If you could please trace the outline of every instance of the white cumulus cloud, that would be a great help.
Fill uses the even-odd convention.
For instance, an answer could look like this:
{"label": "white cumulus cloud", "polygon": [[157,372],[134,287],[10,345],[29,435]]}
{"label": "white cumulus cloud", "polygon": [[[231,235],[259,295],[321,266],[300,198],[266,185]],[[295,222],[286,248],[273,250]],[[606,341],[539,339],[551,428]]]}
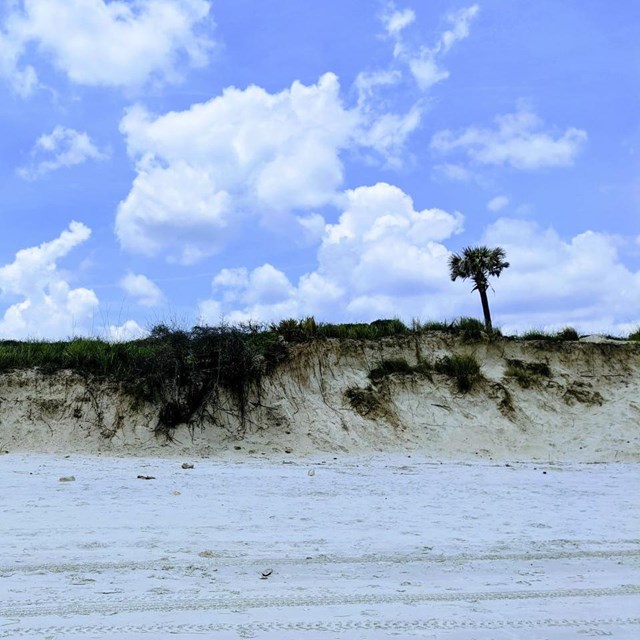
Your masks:
{"label": "white cumulus cloud", "polygon": [[151,280],[146,276],[142,274],[135,274],[130,272],[122,278],[120,285],[127,294],[135,299],[137,303],[145,307],[156,307],[164,303],[165,297],[160,288]]}
{"label": "white cumulus cloud", "polygon": [[84,288],[72,288],[66,278],[58,269],[58,262],[65,258],[73,249],[86,241],[90,236],[91,230],[80,222],[73,222],[58,238],[40,245],[18,251],[13,262],[0,267],[0,292],[3,298],[20,298],[8,307],[0,321],[0,335],[4,338],[57,338],[89,333],[98,302],[96,295],[92,290]]}
{"label": "white cumulus cloud", "polygon": [[533,328],[555,329],[572,324],[584,332],[599,331],[622,332],[637,324],[640,305],[640,272],[635,272],[624,265],[619,254],[617,240],[609,235],[588,230],[569,239],[563,239],[553,228],[542,228],[534,222],[503,218],[489,226],[482,239],[482,243],[505,248],[511,267],[504,271],[496,285],[496,310],[506,331],[521,331]]}
{"label": "white cumulus cloud", "polygon": [[13,3],[0,32],[0,72],[19,94],[27,95],[38,83],[33,65],[22,64],[28,48],[36,49],[32,64],[48,61],[75,83],[94,86],[135,87],[142,85],[152,78],[177,79],[177,64],[183,58],[196,67],[205,64],[211,43],[198,32],[198,27],[208,16],[211,4],[205,0],[139,0],[135,2],[95,0],[20,0]]}
{"label": "white cumulus cloud", "polygon": [[[228,87],[219,95],[182,111],[153,115],[140,105],[132,106],[119,124],[137,173],[128,195],[120,202],[116,215],[115,229],[122,248],[150,256],[162,255],[166,260],[190,264],[219,252],[251,224],[251,233],[266,229],[298,236],[294,241],[317,242],[326,208],[343,206],[344,159],[347,153],[366,162],[398,167],[406,160],[406,141],[420,127],[426,104],[423,96],[399,107],[397,98],[381,100],[380,91],[391,90],[408,72],[409,63],[427,56],[427,52],[404,44],[403,34],[416,17],[412,11],[391,9],[384,21],[388,36],[396,42],[393,68],[364,71],[355,79],[356,104],[344,103],[337,75],[325,72],[315,84],[306,85],[298,81],[274,94],[256,85],[243,88]],[[447,17],[450,28],[444,31],[428,55],[438,59],[469,34],[469,25],[478,11],[475,5]]]}
{"label": "white cumulus cloud", "polygon": [[244,269],[225,269],[213,279],[214,298],[201,304],[200,311],[205,320],[216,321],[222,314],[230,320],[276,320],[284,317],[314,315],[319,318],[365,319],[411,313],[410,309],[418,308],[426,314],[436,312],[436,308],[431,308],[427,293],[440,290],[448,284],[447,262],[448,252],[441,241],[462,230],[462,216],[437,209],[415,210],[411,198],[396,187],[385,183],[347,191],[345,208],[337,223],[326,225],[317,257],[318,264],[315,270],[300,277],[296,285],[283,272],[268,264],[251,271]]}
{"label": "white cumulus cloud", "polygon": [[185,111],[153,116],[139,106],[130,109],[121,123],[130,155],[135,159],[138,174],[128,195],[119,205],[116,220],[116,233],[124,248],[150,255],[161,253],[186,264],[215,253],[245,218],[259,216],[264,220],[294,213],[307,234],[316,235],[318,223],[323,221],[315,209],[342,201],[343,168],[342,153],[349,149],[368,148],[384,153],[397,152],[410,132],[417,126],[418,116],[412,111],[404,117],[371,113],[359,107],[346,108],[341,99],[339,82],[335,74],[327,73],[316,84],[307,86],[295,81],[290,88],[274,94],[254,85],[244,89],[228,88],[219,96]]}
{"label": "white cumulus cloud", "polygon": [[491,129],[471,127],[462,132],[457,133],[447,130],[438,132],[432,137],[431,148],[439,153],[446,154],[458,153],[464,155],[474,164],[484,165],[508,166],[520,170],[534,170],[549,167],[564,167],[571,166],[587,141],[587,133],[583,130],[572,127],[555,136],[544,129],[544,122],[539,116],[528,110],[519,110],[514,113],[499,116],[495,118],[495,128]]}
{"label": "white cumulus cloud", "polygon": [[143,338],[148,335],[148,331],[143,328],[135,320],[128,320],[120,325],[109,325],[106,329],[104,339],[110,342],[125,342]]}
{"label": "white cumulus cloud", "polygon": [[28,165],[18,169],[19,175],[25,179],[32,180],[52,171],[62,168],[81,164],[88,160],[106,160],[110,155],[107,150],[100,150],[92,141],[86,132],[81,132],[58,125],[50,134],[42,135],[36,142],[30,153],[31,161]]}

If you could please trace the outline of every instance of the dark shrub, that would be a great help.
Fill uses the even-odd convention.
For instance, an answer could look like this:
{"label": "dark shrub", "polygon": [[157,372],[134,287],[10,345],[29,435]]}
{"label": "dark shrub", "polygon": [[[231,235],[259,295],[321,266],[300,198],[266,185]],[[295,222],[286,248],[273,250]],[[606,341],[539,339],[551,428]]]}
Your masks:
{"label": "dark shrub", "polygon": [[313,317],[308,317],[302,320],[290,319],[284,320],[270,326],[271,331],[280,335],[288,342],[305,342],[317,339],[340,339],[373,340],[388,337],[408,334],[412,331],[398,319],[382,320],[377,320],[370,323],[344,323],[340,324],[324,323],[317,323]]}
{"label": "dark shrub", "polygon": [[364,388],[353,387],[346,390],[345,396],[354,410],[362,416],[366,417],[380,413],[383,409],[383,403],[375,390],[371,386]]}
{"label": "dark shrub", "polygon": [[392,319],[379,319],[370,323],[370,325],[377,333],[379,337],[385,337],[399,335],[404,335],[410,332],[410,329],[400,320],[396,318]]}
{"label": "dark shrub", "polygon": [[556,333],[556,339],[563,341],[574,341],[579,340],[579,336],[576,330],[572,327],[565,327]]}

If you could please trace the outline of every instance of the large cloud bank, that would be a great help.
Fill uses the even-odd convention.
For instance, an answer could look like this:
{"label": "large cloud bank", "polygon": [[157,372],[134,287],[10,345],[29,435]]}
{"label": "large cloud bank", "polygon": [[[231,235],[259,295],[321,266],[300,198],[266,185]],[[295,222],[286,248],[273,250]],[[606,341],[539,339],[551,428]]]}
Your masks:
{"label": "large cloud bank", "polygon": [[565,241],[553,228],[543,228],[531,221],[512,219],[502,219],[489,226],[482,240],[490,245],[499,245],[505,248],[511,265],[496,283],[496,310],[506,331],[520,331],[538,327],[556,329],[569,324],[579,327],[584,332],[612,331],[623,335],[637,328],[640,305],[640,272],[629,269],[623,262],[620,251],[622,247],[620,239],[603,233],[585,231]]}
{"label": "large cloud bank", "polygon": [[231,232],[248,216],[275,214],[295,210],[308,210],[336,202],[343,177],[342,150],[356,143],[363,123],[359,113],[344,107],[340,99],[338,79],[332,74],[325,74],[316,85],[305,86],[298,82],[275,95],[255,86],[242,90],[231,88],[218,97],[187,110],[154,117],[139,106],[131,109],[121,123],[130,154],[136,159],[138,174],[129,194],[119,207],[116,220],[116,232],[123,247],[149,255],[165,252],[180,262],[193,262],[218,250]]}
{"label": "large cloud bank", "polygon": [[[322,232],[322,208],[344,206],[345,157],[358,157],[387,166],[401,167],[406,140],[421,126],[425,111],[424,93],[437,82],[426,78],[424,68],[429,65],[438,69],[438,83],[448,76],[441,64],[454,45],[468,37],[471,23],[478,11],[476,5],[447,17],[448,27],[430,48],[410,44],[404,34],[415,18],[412,12],[392,10],[383,19],[386,35],[395,45],[389,66],[360,72],[353,87],[358,98],[351,105],[344,101],[337,75],[327,72],[314,84],[306,85],[298,81],[274,94],[256,85],[241,89],[230,86],[220,95],[183,111],[154,115],[139,105],[130,109],[120,124],[131,156],[135,161],[137,175],[128,196],[120,203],[116,220],[116,232],[123,248],[149,256],[162,255],[173,262],[192,263],[219,252],[248,220],[268,226],[285,219],[292,231],[316,236]],[[417,97],[409,104],[395,109],[394,94],[399,83],[418,85]]]}

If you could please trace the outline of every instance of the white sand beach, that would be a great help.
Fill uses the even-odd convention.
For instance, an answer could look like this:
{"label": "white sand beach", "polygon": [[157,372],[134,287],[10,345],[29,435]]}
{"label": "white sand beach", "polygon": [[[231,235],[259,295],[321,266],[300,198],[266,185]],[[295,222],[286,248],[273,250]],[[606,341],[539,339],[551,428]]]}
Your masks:
{"label": "white sand beach", "polygon": [[437,463],[416,455],[301,459],[187,460],[195,468],[183,470],[180,459],[94,457],[9,454],[0,457],[1,506],[0,535],[0,638],[46,638],[51,640],[209,638],[328,639],[434,638],[450,640],[561,639],[605,636],[633,640],[640,634],[640,469],[637,464]]}

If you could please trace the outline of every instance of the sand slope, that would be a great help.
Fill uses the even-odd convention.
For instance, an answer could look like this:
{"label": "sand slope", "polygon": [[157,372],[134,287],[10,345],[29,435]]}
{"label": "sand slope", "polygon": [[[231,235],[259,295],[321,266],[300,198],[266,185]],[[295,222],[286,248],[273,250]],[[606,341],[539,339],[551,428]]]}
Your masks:
{"label": "sand slope", "polygon": [[[416,338],[388,339],[378,342],[326,341],[292,347],[292,357],[251,393],[244,420],[231,398],[220,396],[218,407],[206,407],[196,424],[178,427],[172,444],[154,436],[159,407],[137,404],[114,384],[84,379],[70,372],[49,376],[30,371],[0,375],[0,450],[70,453],[74,452],[159,455],[278,454],[301,456],[325,452],[360,453],[379,451],[418,451],[437,459],[543,460],[548,461],[640,461],[640,348],[637,344],[596,340],[557,343],[505,340],[467,344],[452,336],[433,333]],[[405,358],[410,364],[456,353],[474,354],[482,366],[483,380],[468,394],[459,393],[454,381],[443,375],[391,375],[373,385],[367,375],[382,359]],[[505,376],[510,359],[548,365],[551,375],[534,377],[524,387],[513,377]]]}

